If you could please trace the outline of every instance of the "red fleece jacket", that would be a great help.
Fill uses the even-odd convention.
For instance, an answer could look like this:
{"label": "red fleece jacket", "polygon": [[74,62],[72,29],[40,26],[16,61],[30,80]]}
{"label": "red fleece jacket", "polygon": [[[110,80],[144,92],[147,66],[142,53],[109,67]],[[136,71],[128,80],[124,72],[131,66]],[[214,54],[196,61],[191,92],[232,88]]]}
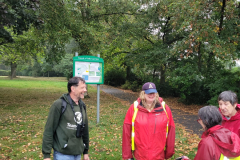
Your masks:
{"label": "red fleece jacket", "polygon": [[[138,112],[135,121],[135,150],[132,155],[131,144],[132,118],[134,111],[134,105],[132,104],[127,112],[124,122],[123,126],[122,145],[122,155],[123,159],[132,158],[134,153],[134,157],[138,160],[160,160],[169,159],[174,154],[175,134],[175,127],[170,108],[166,105],[166,109],[168,117],[164,111],[162,106],[160,104],[157,106],[150,112],[142,106],[139,98],[138,100]],[[169,128],[168,137],[166,140],[166,130],[168,118],[169,117]],[[162,102],[162,98],[159,98],[159,101]],[[166,151],[163,150],[166,145]]]}

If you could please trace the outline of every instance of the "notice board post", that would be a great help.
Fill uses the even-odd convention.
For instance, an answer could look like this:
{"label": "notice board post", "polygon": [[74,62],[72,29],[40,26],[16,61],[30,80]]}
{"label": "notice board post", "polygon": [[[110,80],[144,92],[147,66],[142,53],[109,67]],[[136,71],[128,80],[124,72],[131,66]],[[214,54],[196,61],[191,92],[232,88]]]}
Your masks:
{"label": "notice board post", "polygon": [[[97,84],[97,86],[98,90],[100,90],[100,89],[99,85],[104,83],[104,62],[102,58],[93,56],[85,55],[81,56],[79,56],[73,57],[73,76],[76,76],[81,77],[85,80],[86,84]],[[99,117],[100,108],[99,110],[100,102],[99,104],[100,95],[100,91],[98,91],[97,92],[97,123],[99,123],[100,115]]]}

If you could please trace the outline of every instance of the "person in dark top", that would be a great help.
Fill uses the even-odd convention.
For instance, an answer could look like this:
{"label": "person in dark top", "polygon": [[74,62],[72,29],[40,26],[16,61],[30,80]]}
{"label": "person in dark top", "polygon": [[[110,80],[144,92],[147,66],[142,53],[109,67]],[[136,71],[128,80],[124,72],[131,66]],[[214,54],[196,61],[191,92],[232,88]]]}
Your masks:
{"label": "person in dark top", "polygon": [[[81,155],[83,154],[83,160],[89,160],[88,152],[89,146],[89,141],[88,120],[86,112],[86,107],[82,100],[84,97],[84,93],[87,91],[86,88],[85,80],[80,77],[72,77],[68,82],[68,93],[63,95],[57,100],[53,103],[50,109],[45,128],[43,135],[42,152],[44,156],[44,160],[50,160],[50,154],[53,147],[54,155],[53,153],[54,160],[66,160],[64,159],[73,160],[81,160]],[[63,112],[63,101],[65,101],[66,107]]]}

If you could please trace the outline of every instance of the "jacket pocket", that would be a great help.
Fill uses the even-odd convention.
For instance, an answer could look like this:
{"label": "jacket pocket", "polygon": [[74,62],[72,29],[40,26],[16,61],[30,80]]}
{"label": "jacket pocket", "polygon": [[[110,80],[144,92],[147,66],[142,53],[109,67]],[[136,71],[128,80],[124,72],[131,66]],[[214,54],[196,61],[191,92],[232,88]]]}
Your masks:
{"label": "jacket pocket", "polygon": [[161,133],[166,132],[167,124],[167,117],[163,114],[159,113],[161,114],[155,114],[154,125],[154,134],[156,134],[160,132]]}
{"label": "jacket pocket", "polygon": [[71,155],[78,155],[83,153],[84,147],[83,141],[82,138],[77,138],[73,137],[75,138],[69,138],[67,142],[65,144],[61,144],[61,153]]}

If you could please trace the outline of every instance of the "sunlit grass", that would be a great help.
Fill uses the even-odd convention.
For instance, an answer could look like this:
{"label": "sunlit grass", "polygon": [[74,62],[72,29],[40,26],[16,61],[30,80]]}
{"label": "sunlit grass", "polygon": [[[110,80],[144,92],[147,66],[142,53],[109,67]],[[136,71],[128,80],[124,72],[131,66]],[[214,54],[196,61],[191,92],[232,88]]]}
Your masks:
{"label": "sunlit grass", "polygon": [[[63,94],[67,92],[67,81],[62,78],[42,78],[23,77],[11,80],[6,77],[0,77],[0,140],[0,159],[29,159],[43,159],[43,156],[41,152],[42,138],[43,131],[51,104]],[[103,160],[121,160],[121,147],[122,125],[127,110],[130,104],[123,102],[116,98],[103,92],[100,95],[100,123],[96,124],[97,118],[97,108],[96,106],[97,92],[96,87],[88,86],[88,94],[90,98],[85,98],[84,101],[87,106],[87,112],[89,120],[90,140],[90,149],[89,151],[90,159]],[[177,125],[176,134],[176,153],[172,159],[173,159],[182,155],[186,155],[193,159],[199,139],[197,136],[185,131],[183,127]]]}

